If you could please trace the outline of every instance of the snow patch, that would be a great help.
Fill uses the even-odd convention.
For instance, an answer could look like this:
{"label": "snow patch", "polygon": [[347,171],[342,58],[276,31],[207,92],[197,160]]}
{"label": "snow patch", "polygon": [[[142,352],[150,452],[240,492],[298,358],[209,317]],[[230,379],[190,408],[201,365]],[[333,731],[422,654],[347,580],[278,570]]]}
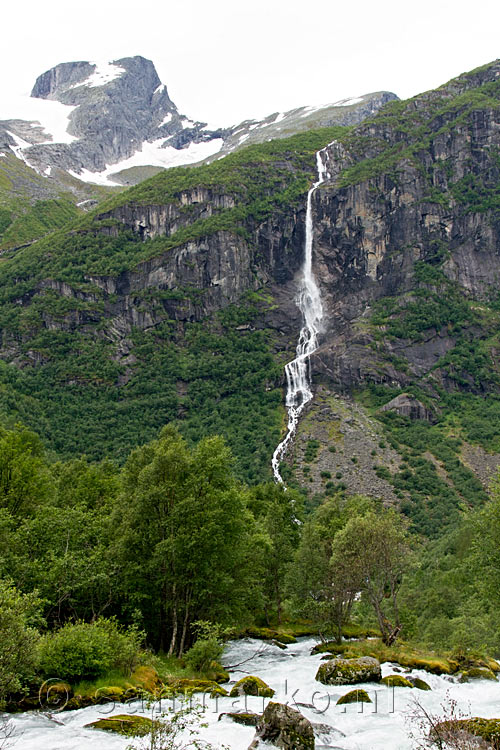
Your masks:
{"label": "snow patch", "polygon": [[278,113],[277,117],[276,118],[273,122],[273,124],[276,124],[283,120],[286,116],[286,113]]}
{"label": "snow patch", "polygon": [[15,134],[10,131],[6,130],[6,133],[15,141],[15,145],[11,145],[10,148],[14,153],[17,158],[21,160],[29,167],[34,170],[39,174],[41,173],[37,168],[30,164],[23,152],[23,149],[28,148],[32,145],[31,144]]}
{"label": "snow patch", "polygon": [[73,176],[82,181],[102,185],[121,185],[111,178],[113,174],[132,167],[155,166],[166,168],[191,164],[201,161],[218,152],[223,147],[223,139],[216,139],[201,143],[192,143],[185,149],[176,149],[172,147],[161,147],[166,141],[165,137],[151,142],[144,142],[140,150],[136,151],[131,157],[120,162],[110,165],[100,172],[91,172],[85,169],[80,173],[70,172]]}
{"label": "snow patch", "polygon": [[49,177],[51,176],[52,168],[53,167],[49,166],[44,170],[43,174]]}
{"label": "snow patch", "polygon": [[125,73],[127,71],[122,67],[109,62],[101,61],[92,61],[88,64],[95,66],[95,70],[88,78],[83,81],[72,85],[70,88],[78,88],[82,86],[93,88],[103,86],[108,84]]}
{"label": "snow patch", "polygon": [[337,102],[330,106],[337,106],[335,107],[344,106],[351,106],[355,104],[357,104],[363,101],[363,97],[356,97],[352,98],[349,98],[341,100]]}
{"label": "snow patch", "polygon": [[0,120],[24,120],[29,122],[34,126],[40,125],[47,137],[42,143],[70,143],[78,139],[67,132],[70,116],[75,107],[63,104],[57,101],[34,98],[26,96],[10,97],[8,101],[2,100],[0,104]]}
{"label": "snow patch", "polygon": [[159,127],[163,127],[162,126],[167,124],[171,121],[173,116],[172,113],[168,113],[164,118],[160,124]]}

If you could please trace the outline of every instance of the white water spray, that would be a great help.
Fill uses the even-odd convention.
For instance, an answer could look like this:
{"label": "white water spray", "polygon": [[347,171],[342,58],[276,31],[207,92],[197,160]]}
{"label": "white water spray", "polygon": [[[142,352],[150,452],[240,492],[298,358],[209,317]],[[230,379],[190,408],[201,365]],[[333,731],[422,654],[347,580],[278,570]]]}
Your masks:
{"label": "white water spray", "polygon": [[297,298],[297,304],[302,313],[304,323],[299,336],[295,359],[286,365],[285,370],[287,381],[286,405],[288,413],[287,433],[284,439],[277,447],[272,458],[272,468],[274,477],[277,482],[284,483],[278,468],[294,436],[300,415],[306,405],[313,397],[310,382],[310,356],[318,348],[318,336],[323,318],[323,310],[320,293],[312,268],[313,235],[312,198],[315,190],[330,176],[323,161],[323,155],[328,146],[317,152],[316,156],[318,179],[309,191],[307,196],[306,227],[304,261],[300,286]]}

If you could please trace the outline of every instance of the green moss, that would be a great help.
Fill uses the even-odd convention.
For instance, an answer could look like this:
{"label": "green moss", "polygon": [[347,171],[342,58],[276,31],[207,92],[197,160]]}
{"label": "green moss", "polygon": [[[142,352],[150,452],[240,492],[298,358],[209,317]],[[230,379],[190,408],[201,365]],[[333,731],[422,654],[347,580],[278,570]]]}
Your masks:
{"label": "green moss", "polygon": [[361,689],[357,689],[349,692],[344,695],[337,701],[336,705],[341,705],[355,703],[373,703],[366,691]]}
{"label": "green moss", "polygon": [[414,688],[426,691],[430,691],[431,689],[427,682],[417,677],[410,677],[409,680],[410,681]]}
{"label": "green moss", "polygon": [[410,681],[400,675],[392,674],[381,679],[381,683],[390,687],[400,687],[413,688],[414,686]]}
{"label": "green moss", "polygon": [[251,626],[253,627],[246,628],[241,634],[242,637],[249,637],[263,640],[276,641],[284,645],[292,644],[297,642],[297,639],[292,635],[281,630],[275,630],[271,628]]}
{"label": "green moss", "polygon": [[165,694],[168,695],[182,694],[188,696],[198,693],[205,693],[210,695],[211,697],[220,696],[224,697],[228,695],[227,691],[214,681],[201,679],[179,678],[167,678],[165,681]]}
{"label": "green moss", "polygon": [[497,677],[490,669],[483,667],[476,667],[468,670],[463,671],[460,678],[460,683],[466,683],[471,680],[478,679],[484,679],[492,681],[498,681]]}
{"label": "green moss", "polygon": [[248,695],[264,697],[274,697],[275,691],[267,685],[264,681],[257,677],[253,676],[248,676],[239,680],[233,687],[230,693],[230,697],[237,697],[241,695]]}
{"label": "green moss", "polygon": [[84,726],[87,728],[97,729],[114,733],[127,737],[142,736],[149,734],[153,723],[151,719],[134,715],[118,715],[107,718],[100,719]]}

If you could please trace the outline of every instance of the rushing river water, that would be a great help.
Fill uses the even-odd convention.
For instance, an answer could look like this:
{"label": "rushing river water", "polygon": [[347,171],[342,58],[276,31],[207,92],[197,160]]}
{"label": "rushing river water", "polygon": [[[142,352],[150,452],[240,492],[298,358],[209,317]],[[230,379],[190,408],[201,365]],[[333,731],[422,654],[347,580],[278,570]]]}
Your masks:
{"label": "rushing river water", "polygon": [[[316,747],[337,748],[343,750],[409,750],[413,747],[405,723],[413,698],[417,697],[425,707],[435,713],[440,713],[440,705],[448,696],[456,700],[462,713],[489,718],[500,717],[500,683],[483,680],[460,684],[450,678],[430,675],[420,670],[413,670],[412,675],[422,677],[432,688],[431,692],[405,688],[391,689],[381,685],[369,684],[358,686],[367,690],[374,702],[370,704],[335,706],[337,699],[353,686],[325,686],[315,681],[315,675],[321,662],[320,655],[311,656],[310,652],[315,643],[314,639],[303,639],[285,649],[248,639],[229,643],[224,655],[224,663],[228,665],[242,665],[230,671],[232,682],[247,674],[259,676],[277,692],[273,700],[289,704],[299,710],[314,723],[329,726],[317,730]],[[85,724],[112,714],[135,713],[151,716],[151,711],[137,703],[128,705],[107,705],[49,715],[38,712],[19,714],[10,718],[15,732],[10,741],[12,750],[123,750],[132,744],[130,740],[106,732],[85,728]],[[200,737],[210,742],[216,747],[226,746],[233,750],[246,750],[254,735],[254,728],[239,725],[226,718],[218,720],[220,713],[245,709],[245,699],[221,698],[217,701],[207,698],[204,721],[209,725],[200,730]],[[260,713],[268,700],[250,697],[246,698],[246,710]],[[383,664],[382,671],[384,676],[393,672],[393,665]],[[163,709],[171,704],[164,702]]]}

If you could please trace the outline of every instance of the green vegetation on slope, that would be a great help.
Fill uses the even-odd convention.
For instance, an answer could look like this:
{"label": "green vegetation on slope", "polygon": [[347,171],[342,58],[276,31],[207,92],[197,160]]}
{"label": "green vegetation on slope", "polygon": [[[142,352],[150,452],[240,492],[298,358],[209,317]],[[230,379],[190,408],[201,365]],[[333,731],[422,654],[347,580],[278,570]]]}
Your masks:
{"label": "green vegetation on slope", "polygon": [[[203,289],[167,289],[152,287],[134,296],[133,307],[156,321],[147,331],[134,327],[127,342],[131,355],[118,354],[113,334],[106,332],[118,297],[107,293],[90,281],[89,276],[103,274],[115,275],[167,250],[223,229],[250,239],[256,227],[272,215],[280,215],[302,205],[314,174],[314,153],[344,130],[332,128],[246,148],[210,166],[170,169],[108,200],[95,212],[7,258],[0,266],[0,323],[5,347],[11,340],[24,367],[19,369],[0,361],[0,411],[8,421],[19,419],[42,433],[49,447],[64,457],[84,453],[95,460],[109,453],[122,461],[134,445],[154,437],[163,424],[179,419],[183,433],[192,441],[217,432],[224,434],[237,457],[239,475],[252,483],[269,474],[269,457],[279,438],[282,416],[281,391],[277,386],[282,371],[273,354],[272,332],[250,326],[275,303],[268,294],[253,294],[212,316],[182,325],[170,319],[169,303],[203,305]],[[109,216],[109,211],[122,205],[180,203],[180,193],[193,188],[205,188],[233,199],[236,205],[182,227],[172,235],[145,242]],[[60,282],[71,283],[72,294],[61,294]]]}

